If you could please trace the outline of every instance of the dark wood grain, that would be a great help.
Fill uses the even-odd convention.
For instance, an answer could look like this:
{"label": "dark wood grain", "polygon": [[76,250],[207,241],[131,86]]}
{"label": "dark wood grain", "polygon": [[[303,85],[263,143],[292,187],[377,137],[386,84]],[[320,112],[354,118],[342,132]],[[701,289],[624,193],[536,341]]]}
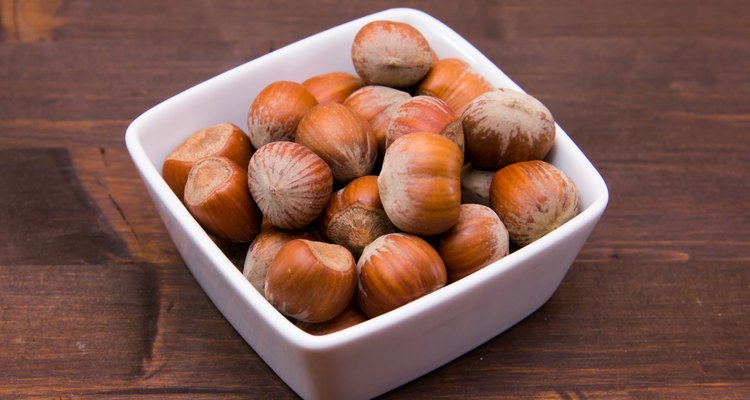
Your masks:
{"label": "dark wood grain", "polygon": [[183,264],[154,209],[124,147],[124,131],[132,119],[155,104],[214,75],[317,32],[370,13],[397,6],[417,7],[440,19],[474,44],[523,88],[543,101],[603,175],[611,192],[608,209],[555,295],[544,307],[508,331],[454,361],[383,396],[387,398],[532,398],[555,399],[617,398],[750,399],[750,221],[750,3],[741,0],[701,1],[617,1],[613,0],[416,2],[174,1],[0,0],[0,343],[0,398],[296,398],[294,394],[261,360],[212,305]]}

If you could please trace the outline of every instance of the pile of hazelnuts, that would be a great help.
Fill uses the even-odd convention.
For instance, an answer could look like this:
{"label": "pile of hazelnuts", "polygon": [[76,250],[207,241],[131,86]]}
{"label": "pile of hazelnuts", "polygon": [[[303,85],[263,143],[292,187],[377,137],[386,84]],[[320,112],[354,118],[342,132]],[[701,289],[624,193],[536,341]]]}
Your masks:
{"label": "pile of hazelnuts", "polygon": [[456,58],[438,58],[425,37],[411,24],[380,20],[363,25],[352,41],[351,58],[356,73],[332,72],[313,76],[303,82],[271,81],[253,100],[247,115],[247,133],[232,123],[222,123],[196,131],[167,157],[163,165],[163,178],[202,227],[218,241],[249,243],[242,273],[275,308],[311,334],[332,332],[387,312],[467,276],[543,236],[577,214],[580,200],[575,184],[565,173],[544,160],[554,143],[556,123],[545,105],[523,92],[495,87],[466,61]]}

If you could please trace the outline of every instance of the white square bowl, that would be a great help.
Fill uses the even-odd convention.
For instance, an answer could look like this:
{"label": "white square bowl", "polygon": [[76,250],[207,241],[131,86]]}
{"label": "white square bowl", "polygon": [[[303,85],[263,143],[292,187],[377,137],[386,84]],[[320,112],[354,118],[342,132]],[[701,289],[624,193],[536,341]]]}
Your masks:
{"label": "white square bowl", "polygon": [[228,71],[183,92],[150,109],[131,123],[126,132],[127,148],[167,229],[183,259],[196,279],[220,311],[247,342],[292,389],[303,398],[336,399],[371,398],[397,387],[447,363],[501,333],[539,308],[552,296],[606,207],[609,193],[602,177],[562,129],[558,125],[554,147],[547,160],[570,175],[579,188],[582,207],[579,215],[549,234],[470,276],[395,310],[345,330],[322,336],[313,336],[297,328],[271,306],[251,285],[205,233],[160,176],[161,166],[167,154],[195,130],[224,121],[245,127],[247,110],[255,95],[274,80],[301,81],[316,74],[335,71],[354,72],[350,57],[351,42],[359,28],[369,21],[383,19],[407,22],[422,32],[440,57],[457,57],[467,61],[496,86],[522,90],[475,48],[447,26],[425,13],[410,9],[391,9],[355,20],[307,38]]}

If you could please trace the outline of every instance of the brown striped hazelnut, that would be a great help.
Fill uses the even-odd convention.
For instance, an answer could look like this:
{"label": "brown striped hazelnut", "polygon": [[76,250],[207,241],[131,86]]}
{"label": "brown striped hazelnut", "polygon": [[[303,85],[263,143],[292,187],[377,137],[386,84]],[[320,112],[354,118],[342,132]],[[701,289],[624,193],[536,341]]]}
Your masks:
{"label": "brown striped hazelnut", "polygon": [[304,239],[315,240],[317,237],[312,229],[286,230],[272,226],[262,227],[260,232],[251,243],[245,254],[243,269],[243,274],[259,293],[264,294],[266,276],[268,268],[280,249],[288,242],[295,239]]}
{"label": "brown striped hazelnut", "polygon": [[460,195],[461,154],[457,146],[447,138],[433,133],[423,132],[416,132],[404,136],[396,140],[386,152],[381,173],[378,177],[378,186],[382,203],[387,215],[394,225],[403,231],[419,235],[431,235],[443,232],[450,228],[458,219],[461,199]]}
{"label": "brown striped hazelnut", "polygon": [[372,318],[397,308],[428,294],[444,286],[447,278],[445,267],[438,253],[424,240],[416,236],[402,233],[392,233],[380,237],[365,248],[357,264],[359,283],[357,294],[357,304],[368,317]]}
{"label": "brown striped hazelnut", "polygon": [[415,132],[428,132],[439,134],[452,122],[458,119],[458,117],[445,102],[435,97],[425,96],[415,96],[405,101],[395,110],[388,128],[386,132],[386,148],[390,146],[395,140],[407,134]]}
{"label": "brown striped hazelnut", "polygon": [[496,172],[491,183],[490,198],[491,207],[498,214],[508,230],[511,242],[524,247],[555,229],[575,216],[579,209],[579,193],[575,184],[569,176],[553,165],[539,159],[511,164]]}
{"label": "brown striped hazelnut", "polygon": [[249,189],[258,206],[271,224],[284,229],[296,229],[301,228],[313,222],[328,203],[333,189],[333,176],[327,163],[308,148],[295,142],[272,142],[258,149],[250,159],[247,175]]}
{"label": "brown striped hazelnut", "polygon": [[247,136],[239,127],[230,123],[220,123],[198,130],[192,134],[168,155],[163,164],[162,171],[163,178],[179,199],[183,200],[186,181],[191,168],[200,159],[211,156],[219,156],[231,159],[242,167],[246,166],[252,154],[252,148]]}
{"label": "brown striped hazelnut", "polygon": [[380,85],[394,87],[408,87],[418,82],[429,70],[432,65],[432,51],[426,38],[414,27],[406,23],[392,21],[378,20],[366,24],[359,30],[354,39],[351,51],[353,65],[356,71],[366,84]]}
{"label": "brown striped hazelnut", "polygon": [[332,319],[341,313],[353,299],[357,283],[357,273],[355,260],[350,252],[340,245],[301,239],[294,239],[283,246],[268,268],[265,290],[265,298],[283,314],[304,322],[317,323]]}
{"label": "brown striped hazelnut", "polygon": [[318,104],[339,103],[343,103],[346,98],[355,91],[364,86],[363,81],[358,77],[346,72],[331,72],[317,75],[309,78],[302,82],[302,86],[306,88],[316,99]]}
{"label": "brown striped hazelnut", "polygon": [[436,62],[425,77],[420,81],[415,92],[418,95],[425,95],[437,97],[446,102],[457,115],[461,115],[470,102],[481,94],[493,89],[493,85],[465,61],[457,58],[445,58]]}
{"label": "brown striped hazelnut", "polygon": [[396,89],[384,86],[374,85],[370,85],[362,88],[351,94],[343,103],[368,121],[375,137],[378,147],[378,154],[381,159],[385,152],[386,136],[386,132],[390,123],[392,116],[401,104],[411,98],[409,93]]}
{"label": "brown striped hazelnut", "polygon": [[478,204],[462,204],[458,221],[455,225],[435,239],[435,247],[445,265],[449,283],[454,282],[477,271],[506,256],[509,252],[509,242],[508,231],[496,213],[489,207]]}
{"label": "brown striped hazelnut", "polygon": [[375,140],[369,125],[364,119],[345,105],[334,103],[315,106],[305,114],[298,126],[295,141],[307,147],[327,162],[331,169],[335,181],[339,183],[346,183],[356,178],[370,173],[374,165],[377,154],[377,148]]}
{"label": "brown striped hazelnut", "polygon": [[555,122],[549,110],[540,102],[530,95],[507,88],[499,88],[485,93],[475,99],[462,114],[461,119],[466,143],[465,156],[474,166],[482,169],[495,170],[516,162],[543,159],[553,146],[555,135]]}
{"label": "brown striped hazelnut", "polygon": [[304,87],[300,83],[288,81],[275,81],[264,88],[254,99],[248,111],[248,135],[253,147],[257,149],[268,143],[276,141],[293,141],[295,136],[296,128],[304,113],[317,104],[316,98]]}
{"label": "brown striped hazelnut", "polygon": [[248,242],[254,239],[259,231],[262,217],[258,208],[249,193],[246,179],[247,173],[243,167],[228,158],[220,157],[208,157],[196,162],[190,171],[185,186],[185,194],[184,201],[188,210],[207,232],[219,238],[233,242]]}
{"label": "brown striped hazelnut", "polygon": [[364,247],[378,237],[388,233],[395,232],[396,228],[388,218],[380,200],[377,182],[377,176],[369,175],[355,179],[344,188],[334,193],[328,205],[321,215],[320,231],[328,240],[346,247],[356,256],[360,255]]}

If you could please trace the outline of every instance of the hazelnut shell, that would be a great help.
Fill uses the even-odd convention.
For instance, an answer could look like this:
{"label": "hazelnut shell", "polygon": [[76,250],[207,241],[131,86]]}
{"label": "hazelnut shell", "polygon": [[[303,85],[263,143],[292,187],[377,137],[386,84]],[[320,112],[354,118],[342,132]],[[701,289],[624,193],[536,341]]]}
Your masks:
{"label": "hazelnut shell", "polygon": [[190,171],[185,187],[184,201],[188,210],[207,232],[219,238],[233,242],[248,242],[254,239],[259,232],[262,217],[248,190],[246,177],[247,173],[245,169],[230,159],[222,157],[206,157],[197,162]]}
{"label": "hazelnut shell", "polygon": [[302,86],[306,88],[316,99],[318,104],[339,103],[343,103],[345,99],[355,91],[363,87],[364,83],[359,77],[346,72],[331,72],[313,76],[302,82]]}
{"label": "hazelnut shell", "polygon": [[248,166],[247,177],[249,189],[258,206],[270,224],[285,229],[296,229],[301,228],[313,222],[328,203],[333,189],[333,176],[330,168],[326,162],[305,146],[292,142],[272,142],[258,149],[251,158]]}
{"label": "hazelnut shell", "polygon": [[339,315],[350,303],[355,293],[357,282],[357,273],[355,261],[350,252],[341,246],[327,243],[302,239],[294,239],[283,246],[268,268],[265,290],[265,298],[283,314],[304,322],[315,323],[327,321]]}
{"label": "hazelnut shell", "polygon": [[492,179],[490,191],[490,207],[498,214],[508,230],[511,241],[521,247],[529,244],[555,229],[575,216],[579,209],[579,193],[575,184],[569,176],[551,164],[538,160],[533,160],[511,164],[497,171]]}
{"label": "hazelnut shell", "polygon": [[543,159],[553,146],[555,135],[555,122],[549,110],[539,101],[530,95],[510,89],[500,88],[485,93],[475,99],[462,114],[461,121],[466,143],[465,153],[467,158],[474,166],[482,169],[495,170],[516,162]]}
{"label": "hazelnut shell", "polygon": [[461,160],[462,156],[457,146],[450,140],[437,134],[425,132],[416,132],[404,136],[395,141],[386,152],[381,173],[378,177],[378,185],[381,201],[388,216],[395,226],[406,232],[422,235],[434,235],[445,231],[458,221],[461,199],[460,188]]}
{"label": "hazelnut shell", "polygon": [[444,263],[448,276],[448,282],[454,282],[489,265],[505,256],[509,253],[509,240],[508,231],[496,213],[489,207],[478,204],[462,204],[459,219],[455,225],[435,239],[435,247]]}
{"label": "hazelnut shell", "polygon": [[253,147],[257,149],[268,143],[276,141],[293,141],[295,136],[296,128],[304,113],[317,104],[316,98],[304,87],[300,83],[289,81],[275,81],[264,88],[254,99],[248,111],[248,135]]}
{"label": "hazelnut shell", "polygon": [[404,305],[444,286],[447,279],[445,267],[438,253],[424,240],[416,236],[402,233],[392,233],[380,237],[365,248],[357,264],[359,283],[357,294],[357,303],[362,311],[370,318],[375,317]]}
{"label": "hazelnut shell", "polygon": [[163,164],[162,175],[168,185],[182,202],[184,195],[185,184],[191,168],[199,160],[206,157],[217,156],[229,158],[243,167],[247,166],[253,150],[246,134],[236,125],[229,123],[220,123],[197,131],[192,134],[168,155]]}
{"label": "hazelnut shell", "polygon": [[431,69],[433,56],[429,43],[423,35],[414,27],[406,23],[392,21],[378,20],[366,24],[359,30],[354,39],[351,51],[353,65],[356,71],[366,84],[394,87],[408,87],[418,82]]}
{"label": "hazelnut shell", "polygon": [[437,97],[446,102],[457,115],[461,115],[467,106],[478,96],[493,89],[493,85],[485,78],[474,70],[472,66],[465,61],[457,58],[445,58],[437,61],[418,85],[415,91],[415,95],[425,95]]}
{"label": "hazelnut shell", "polygon": [[328,240],[344,246],[357,256],[361,253],[364,247],[378,237],[397,230],[388,218],[380,199],[377,183],[377,177],[372,174],[355,179],[343,188],[333,194],[327,207],[321,215],[320,224],[321,232]]}
{"label": "hazelnut shell", "polygon": [[298,126],[295,141],[310,149],[324,160],[330,166],[335,182],[346,183],[356,178],[370,173],[376,160],[377,154],[377,146],[369,124],[361,117],[345,105],[334,103],[315,106],[305,114]]}

